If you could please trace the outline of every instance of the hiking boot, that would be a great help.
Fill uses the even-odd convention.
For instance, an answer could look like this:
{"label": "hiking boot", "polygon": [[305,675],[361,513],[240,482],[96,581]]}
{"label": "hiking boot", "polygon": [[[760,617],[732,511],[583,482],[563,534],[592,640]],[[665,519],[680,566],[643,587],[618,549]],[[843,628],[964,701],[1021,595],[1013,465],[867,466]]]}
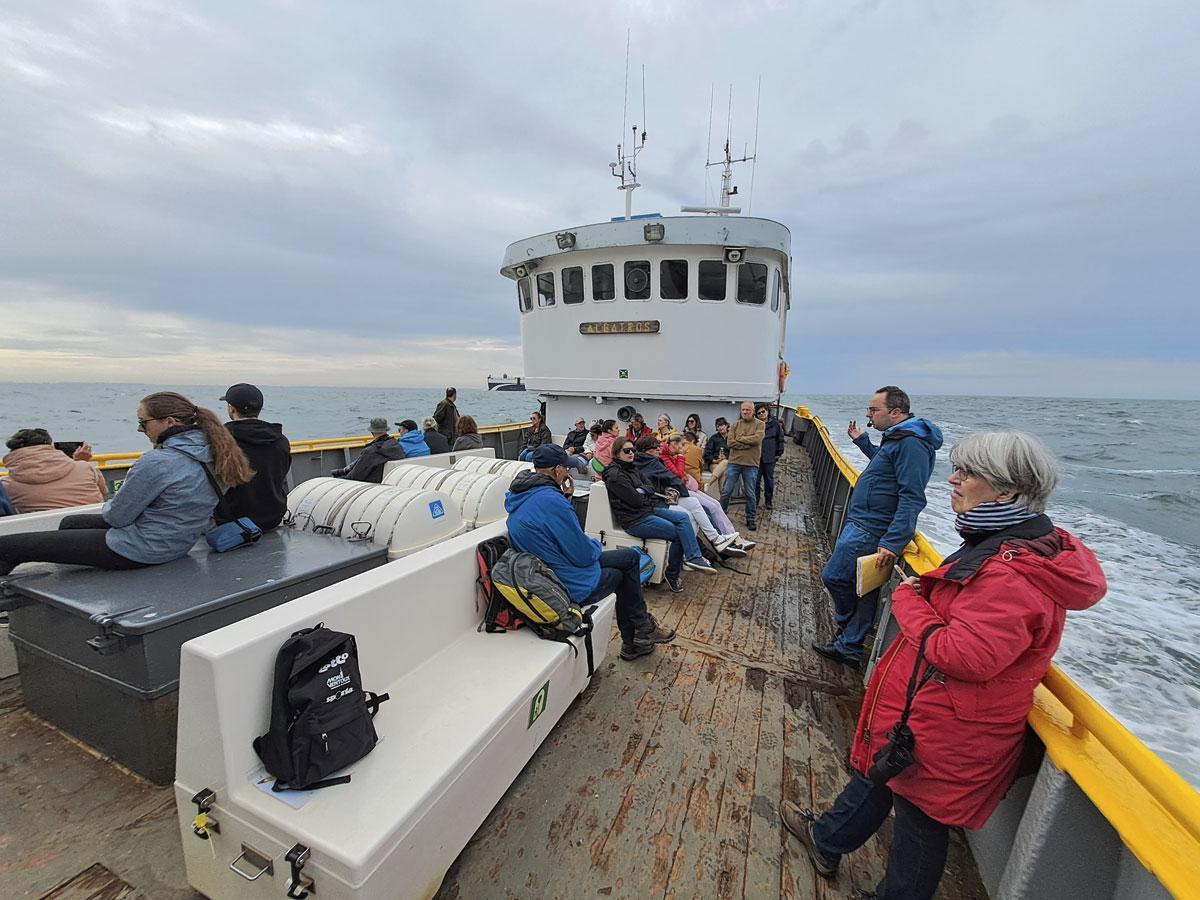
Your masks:
{"label": "hiking boot", "polygon": [[665,643],[669,643],[673,641],[676,635],[675,630],[664,628],[653,615],[648,614],[651,624],[650,628],[646,630],[637,632],[636,639],[637,643],[646,642],[650,642],[654,644]]}
{"label": "hiking boot", "polygon": [[752,521],[747,523],[748,530],[753,531],[757,531],[757,527],[756,522]]}
{"label": "hiking boot", "polygon": [[656,648],[654,642],[644,640],[639,636],[632,642],[623,642],[621,648],[619,655],[622,660],[629,661],[654,653]]}
{"label": "hiking boot", "polygon": [[857,658],[844,653],[834,644],[823,645],[813,642],[811,646],[813,650],[823,657],[832,661],[840,663],[856,671],[861,669],[862,662]]}
{"label": "hiking boot", "polygon": [[835,878],[838,872],[840,857],[830,857],[819,850],[812,834],[812,824],[815,818],[811,810],[802,809],[790,801],[783,801],[779,808],[781,819],[786,829],[797,838],[805,849],[815,871],[823,878],[829,880]]}
{"label": "hiking boot", "polygon": [[673,577],[669,576],[664,576],[664,581],[673,593],[682,593],[684,589],[682,585],[682,581],[681,576],[677,575]]}
{"label": "hiking boot", "polygon": [[717,570],[707,559],[702,556],[698,556],[690,559],[684,560],[683,565],[685,569],[701,572],[707,574],[716,574]]}
{"label": "hiking boot", "polygon": [[765,510],[769,511],[773,510],[773,503],[769,501],[763,504]]}

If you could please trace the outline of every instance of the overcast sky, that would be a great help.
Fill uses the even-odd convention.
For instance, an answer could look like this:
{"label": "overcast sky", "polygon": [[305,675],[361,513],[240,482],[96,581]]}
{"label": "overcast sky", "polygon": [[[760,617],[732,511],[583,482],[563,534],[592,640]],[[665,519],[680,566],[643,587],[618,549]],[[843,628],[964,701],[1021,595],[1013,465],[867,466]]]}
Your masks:
{"label": "overcast sky", "polygon": [[[619,215],[623,203],[606,168],[620,135],[626,30],[632,34],[631,119],[649,130],[636,211],[671,212],[706,199],[704,164],[710,88],[717,86],[719,131],[729,84],[734,84],[734,144],[753,142],[756,79],[763,82],[752,213],[781,221],[793,231],[793,297],[787,346],[796,392],[860,392],[894,381],[916,392],[1193,397],[1200,377],[1200,215],[1200,5],[1193,2],[812,2],[442,3],[8,0],[0,9],[0,380],[196,381],[403,386],[482,383],[487,371],[520,371],[517,315],[511,283],[497,274],[505,245],[522,237]],[[751,199],[748,167],[738,175],[743,206]],[[646,123],[641,122],[641,65],[646,67]]]}

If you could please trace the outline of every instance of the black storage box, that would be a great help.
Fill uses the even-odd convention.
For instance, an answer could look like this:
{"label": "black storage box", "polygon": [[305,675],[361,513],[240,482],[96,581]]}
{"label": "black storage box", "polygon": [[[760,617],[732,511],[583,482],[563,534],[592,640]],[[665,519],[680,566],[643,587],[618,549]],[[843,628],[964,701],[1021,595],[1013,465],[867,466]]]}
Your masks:
{"label": "black storage box", "polygon": [[[180,646],[186,641],[386,563],[386,546],[328,536],[282,530],[264,535],[256,545],[221,554],[211,552],[202,540],[185,559],[136,571],[111,572],[75,566],[43,566],[10,575],[4,585],[26,708],[157,784],[170,784],[174,778]],[[251,685],[248,690],[270,691],[270,685]]]}

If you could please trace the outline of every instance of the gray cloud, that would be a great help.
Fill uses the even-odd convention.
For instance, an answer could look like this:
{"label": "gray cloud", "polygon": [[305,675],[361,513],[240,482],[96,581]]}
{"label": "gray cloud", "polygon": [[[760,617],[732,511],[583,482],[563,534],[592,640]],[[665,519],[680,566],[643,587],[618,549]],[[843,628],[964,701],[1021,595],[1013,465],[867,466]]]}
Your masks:
{"label": "gray cloud", "polygon": [[[1168,3],[1101,3],[745,5],[731,21],[720,3],[625,3],[615,8],[455,6],[412,12],[392,4],[326,5],[17,0],[0,14],[0,278],[36,288],[37,296],[106,305],[132,317],[168,314],[199,329],[283,327],[330,333],[346,348],[377,336],[441,339],[448,334],[516,341],[512,286],[496,273],[505,244],[525,236],[611,216],[622,208],[606,168],[620,137],[626,27],[633,33],[628,123],[647,128],[637,207],[671,213],[681,203],[711,202],[716,178],[703,172],[710,89],[718,96],[710,152],[719,152],[732,80],[734,148],[748,148],[754,137],[754,81],[763,77],[758,169],[739,173],[742,203],[793,228],[795,293],[788,346],[802,390],[859,390],[887,380],[897,345],[922,363],[912,374],[949,393],[964,389],[964,366],[936,364],[940,351],[992,367],[980,390],[1028,389],[1027,379],[1002,368],[1016,359],[1100,359],[1095,392],[1119,391],[1130,379],[1103,379],[1128,359],[1141,392],[1178,393],[1172,369],[1195,361],[1197,260],[1197,75],[1190,43],[1200,12]],[[71,344],[47,318],[44,336],[28,321],[21,341]],[[0,317],[27,293],[0,296]],[[646,65],[646,115],[642,114],[641,63]]]}

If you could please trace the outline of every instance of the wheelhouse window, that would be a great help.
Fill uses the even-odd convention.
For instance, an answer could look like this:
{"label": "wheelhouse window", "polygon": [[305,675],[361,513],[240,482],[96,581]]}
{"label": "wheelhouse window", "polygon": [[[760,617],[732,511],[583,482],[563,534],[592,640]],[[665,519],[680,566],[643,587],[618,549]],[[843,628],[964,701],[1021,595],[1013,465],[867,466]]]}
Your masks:
{"label": "wheelhouse window", "polygon": [[772,312],[778,312],[780,306],[781,284],[781,273],[778,269],[774,271],[773,288],[771,306]]}
{"label": "wheelhouse window", "polygon": [[744,304],[763,305],[766,301],[768,269],[767,265],[758,263],[742,263],[738,268],[738,278],[737,301]]}
{"label": "wheelhouse window", "polygon": [[615,300],[616,293],[615,288],[615,272],[613,264],[600,264],[591,266],[592,286],[592,300],[605,302]]}
{"label": "wheelhouse window", "polygon": [[530,280],[528,276],[517,279],[517,288],[519,307],[522,313],[530,311],[532,307],[532,294]]}
{"label": "wheelhouse window", "polygon": [[650,276],[651,270],[649,261],[629,261],[624,264],[624,279],[625,291],[624,295],[626,300],[646,301],[650,299]]}
{"label": "wheelhouse window", "polygon": [[549,307],[555,305],[555,281],[553,272],[544,272],[536,276],[538,296],[538,303],[539,307]]}
{"label": "wheelhouse window", "polygon": [[698,271],[698,298],[703,301],[719,302],[726,300],[727,288],[727,267],[724,262],[717,260],[704,260],[699,262]]}
{"label": "wheelhouse window", "polygon": [[688,296],[688,264],[686,260],[662,260],[660,264],[660,298],[666,300],[686,300]]}
{"label": "wheelhouse window", "polygon": [[584,283],[582,267],[563,268],[561,273],[564,304],[575,304],[582,303],[584,299]]}

